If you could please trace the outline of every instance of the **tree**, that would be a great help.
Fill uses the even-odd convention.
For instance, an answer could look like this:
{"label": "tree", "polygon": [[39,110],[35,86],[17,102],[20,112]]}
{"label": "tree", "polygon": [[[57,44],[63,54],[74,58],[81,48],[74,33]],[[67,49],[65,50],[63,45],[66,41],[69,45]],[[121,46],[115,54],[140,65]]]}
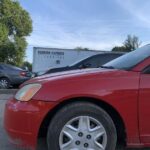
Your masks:
{"label": "tree", "polygon": [[118,47],[120,46],[115,46],[112,50],[112,51],[117,52],[125,52],[126,50],[127,49],[123,46],[122,46]]}
{"label": "tree", "polygon": [[27,68],[26,67],[30,70],[28,71],[32,71],[32,64],[30,62],[26,61],[23,63],[23,68]]}
{"label": "tree", "polygon": [[123,46],[118,47],[120,46],[116,46],[111,50],[114,51],[129,52],[134,50],[138,48],[141,44],[141,42],[140,42],[138,37],[136,36],[134,36],[128,35],[126,40],[124,41]]}
{"label": "tree", "polygon": [[80,46],[75,48],[77,50],[89,50],[89,48],[84,48]]}
{"label": "tree", "polygon": [[132,51],[138,48],[141,44],[141,42],[140,42],[138,37],[136,36],[134,36],[128,35],[127,38],[124,43],[124,47],[126,48],[126,51]]}
{"label": "tree", "polygon": [[32,31],[32,21],[30,17],[28,12],[23,9],[20,5],[18,1],[14,0],[0,0],[0,60],[1,62],[10,63],[14,65],[21,66],[23,62],[25,55],[25,50],[27,46],[27,43],[25,37],[29,35]]}
{"label": "tree", "polygon": [[0,22],[0,46],[4,44],[4,43],[7,39],[8,34],[8,30],[6,26]]}

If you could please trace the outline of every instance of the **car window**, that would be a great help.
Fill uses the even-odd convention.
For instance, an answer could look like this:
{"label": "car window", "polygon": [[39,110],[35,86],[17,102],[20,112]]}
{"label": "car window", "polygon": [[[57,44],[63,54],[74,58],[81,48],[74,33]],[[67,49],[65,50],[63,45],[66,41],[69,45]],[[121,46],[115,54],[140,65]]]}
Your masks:
{"label": "car window", "polygon": [[[85,58],[83,58],[74,62],[75,63],[70,64],[69,67],[76,66],[80,66],[78,65],[82,64],[82,62],[85,62],[83,61],[89,59],[89,57]],[[90,55],[90,57],[91,57],[91,56]]]}
{"label": "car window", "polygon": [[121,54],[120,55],[118,54],[119,55],[115,54],[99,54],[101,55],[97,55],[84,60],[77,65],[83,65],[81,64],[88,65],[90,64],[91,69],[92,68],[96,68],[101,66],[102,65],[103,65],[112,60],[119,57]]}
{"label": "car window", "polygon": [[146,67],[143,71],[144,74],[150,74],[150,65]]}
{"label": "car window", "polygon": [[84,65],[88,65],[87,64],[91,66],[89,67],[95,68],[93,67],[98,67],[99,61],[99,57],[97,56],[93,56],[95,57],[92,57],[82,62]]}
{"label": "car window", "polygon": [[98,63],[98,67],[100,67],[100,66],[105,64],[111,61],[112,60],[113,60],[121,56],[121,53],[120,55],[118,54],[103,54],[105,55],[100,55],[99,58]]}
{"label": "car window", "polygon": [[136,49],[136,50],[122,56],[116,59],[111,61],[104,65],[104,67],[109,67],[111,66],[113,68],[127,70],[129,70],[134,67],[139,63],[143,61],[145,59],[149,57],[150,57],[150,45],[145,45],[147,46],[144,46],[140,48]]}
{"label": "car window", "polygon": [[100,54],[102,55],[98,55],[91,58],[85,61],[84,64],[91,64],[91,67],[101,67],[99,66],[103,65],[112,60],[119,57],[121,55],[111,54]]}

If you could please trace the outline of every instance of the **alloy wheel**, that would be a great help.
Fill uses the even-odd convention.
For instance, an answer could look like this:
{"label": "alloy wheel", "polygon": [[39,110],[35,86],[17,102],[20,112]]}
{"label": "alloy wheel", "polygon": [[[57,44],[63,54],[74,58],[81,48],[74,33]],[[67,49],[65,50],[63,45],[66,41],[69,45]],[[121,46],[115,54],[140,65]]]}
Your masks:
{"label": "alloy wheel", "polygon": [[9,86],[9,82],[5,79],[1,79],[0,82],[0,88],[3,89],[7,89]]}
{"label": "alloy wheel", "polygon": [[106,149],[107,141],[107,136],[106,131],[102,124],[96,119],[88,116],[80,116],[70,120],[67,124],[65,124],[60,134],[59,141],[59,145],[61,150],[85,150],[83,149],[90,150],[104,150]]}

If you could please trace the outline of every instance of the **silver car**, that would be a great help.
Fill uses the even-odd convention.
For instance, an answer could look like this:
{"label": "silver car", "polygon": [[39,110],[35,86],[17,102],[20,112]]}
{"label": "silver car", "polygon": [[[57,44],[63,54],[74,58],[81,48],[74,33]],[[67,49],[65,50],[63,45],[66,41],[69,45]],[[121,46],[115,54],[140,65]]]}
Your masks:
{"label": "silver car", "polygon": [[7,64],[0,63],[0,88],[2,89],[6,89],[12,86],[20,85],[21,84],[27,80],[29,80],[31,78],[32,74],[30,72],[17,67]]}

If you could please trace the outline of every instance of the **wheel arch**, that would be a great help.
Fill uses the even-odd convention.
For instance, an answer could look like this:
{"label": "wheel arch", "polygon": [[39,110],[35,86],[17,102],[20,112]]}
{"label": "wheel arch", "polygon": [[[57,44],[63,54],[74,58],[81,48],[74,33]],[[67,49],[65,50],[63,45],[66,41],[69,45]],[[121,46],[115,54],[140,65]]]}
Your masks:
{"label": "wheel arch", "polygon": [[5,78],[10,79],[8,77],[3,75],[4,76],[0,76],[0,79]]}
{"label": "wheel arch", "polygon": [[0,79],[6,78],[7,79],[11,82],[10,78],[6,75],[2,75],[1,77],[0,75]]}
{"label": "wheel arch", "polygon": [[117,130],[117,141],[120,146],[120,144],[124,146],[126,145],[126,140],[127,136],[125,130],[126,129],[125,126],[124,122],[122,118],[115,108],[114,108],[109,104],[102,100],[97,99],[89,97],[77,97],[75,98],[68,99],[58,104],[54,109],[50,110],[44,119],[41,125],[39,130],[38,137],[46,137],[47,133],[47,130],[50,123],[53,117],[59,110],[67,105],[71,104],[72,103],[83,102],[87,103],[86,102],[94,104],[100,107],[106,111],[112,119],[114,123]]}

